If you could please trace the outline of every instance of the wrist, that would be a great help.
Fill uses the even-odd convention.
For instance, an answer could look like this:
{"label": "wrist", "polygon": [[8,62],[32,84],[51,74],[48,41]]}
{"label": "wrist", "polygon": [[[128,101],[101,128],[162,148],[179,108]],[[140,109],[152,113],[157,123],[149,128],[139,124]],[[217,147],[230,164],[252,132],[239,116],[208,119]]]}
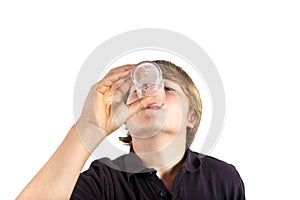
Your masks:
{"label": "wrist", "polygon": [[87,150],[91,153],[92,153],[97,146],[103,141],[108,134],[106,133],[108,132],[94,124],[79,120],[74,125],[74,127],[79,137],[81,142]]}

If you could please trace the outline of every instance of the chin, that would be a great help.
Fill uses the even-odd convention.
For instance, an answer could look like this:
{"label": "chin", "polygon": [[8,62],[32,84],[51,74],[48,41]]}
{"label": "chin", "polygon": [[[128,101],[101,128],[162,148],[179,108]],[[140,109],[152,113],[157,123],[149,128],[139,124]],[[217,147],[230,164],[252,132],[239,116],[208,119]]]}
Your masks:
{"label": "chin", "polygon": [[154,136],[161,132],[164,128],[166,121],[165,112],[161,109],[159,110],[144,110],[138,113],[132,117],[126,122],[128,130],[129,130],[130,134],[134,137],[146,138]]}

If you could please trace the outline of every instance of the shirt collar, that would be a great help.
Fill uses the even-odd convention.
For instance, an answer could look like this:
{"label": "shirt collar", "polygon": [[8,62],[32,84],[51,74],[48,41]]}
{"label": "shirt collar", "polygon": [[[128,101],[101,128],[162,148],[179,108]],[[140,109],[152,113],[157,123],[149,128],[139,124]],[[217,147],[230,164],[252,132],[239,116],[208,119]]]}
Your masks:
{"label": "shirt collar", "polygon": [[185,160],[183,164],[181,169],[182,171],[195,172],[199,170],[201,166],[202,161],[201,160],[202,157],[204,157],[204,155],[197,153],[192,151],[188,148],[185,153],[185,157],[184,155]]}
{"label": "shirt collar", "polygon": [[[126,172],[127,178],[128,181],[132,175],[135,174],[152,173],[156,173],[156,169],[150,168],[145,167],[143,163],[134,152],[132,148],[130,148],[130,152],[126,155],[122,156],[122,159],[117,159],[119,164],[120,164],[120,160],[122,160],[121,162]],[[185,172],[185,171],[190,172],[195,172],[199,170],[201,166],[201,159],[203,155],[192,151],[188,148],[185,153],[184,158],[185,159],[183,163],[180,171]]]}

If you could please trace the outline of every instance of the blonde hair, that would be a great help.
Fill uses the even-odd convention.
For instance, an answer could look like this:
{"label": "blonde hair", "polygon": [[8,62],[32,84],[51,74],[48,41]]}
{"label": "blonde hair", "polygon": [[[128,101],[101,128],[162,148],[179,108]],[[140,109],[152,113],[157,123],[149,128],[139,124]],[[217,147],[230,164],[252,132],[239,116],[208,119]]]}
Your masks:
{"label": "blonde hair", "polygon": [[[194,83],[187,73],[180,67],[168,61],[162,60],[155,60],[157,61],[152,61],[159,65],[162,71],[163,77],[163,78],[174,82],[181,86],[182,89],[185,94],[188,98],[189,102],[189,113],[192,117],[192,119],[194,123],[194,127],[192,128],[187,127],[186,134],[186,142],[188,147],[191,145],[194,139],[198,129],[200,122],[202,114],[202,103],[201,98],[199,92]],[[132,138],[131,137],[129,133],[126,137],[120,137],[119,139],[123,142],[131,145]],[[127,99],[128,95],[128,94],[123,98]]]}

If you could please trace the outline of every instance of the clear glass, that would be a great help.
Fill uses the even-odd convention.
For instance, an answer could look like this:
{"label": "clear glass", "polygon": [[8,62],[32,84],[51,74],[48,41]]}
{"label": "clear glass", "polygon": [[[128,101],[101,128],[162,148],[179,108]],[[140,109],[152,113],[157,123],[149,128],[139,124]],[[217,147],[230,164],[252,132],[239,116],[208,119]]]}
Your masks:
{"label": "clear glass", "polygon": [[165,95],[164,90],[164,88],[162,76],[162,72],[158,64],[148,61],[143,61],[145,62],[138,63],[135,67],[132,72],[132,79],[136,89],[139,98],[141,98],[147,96],[154,96],[158,99],[160,100],[160,104],[163,104]]}

